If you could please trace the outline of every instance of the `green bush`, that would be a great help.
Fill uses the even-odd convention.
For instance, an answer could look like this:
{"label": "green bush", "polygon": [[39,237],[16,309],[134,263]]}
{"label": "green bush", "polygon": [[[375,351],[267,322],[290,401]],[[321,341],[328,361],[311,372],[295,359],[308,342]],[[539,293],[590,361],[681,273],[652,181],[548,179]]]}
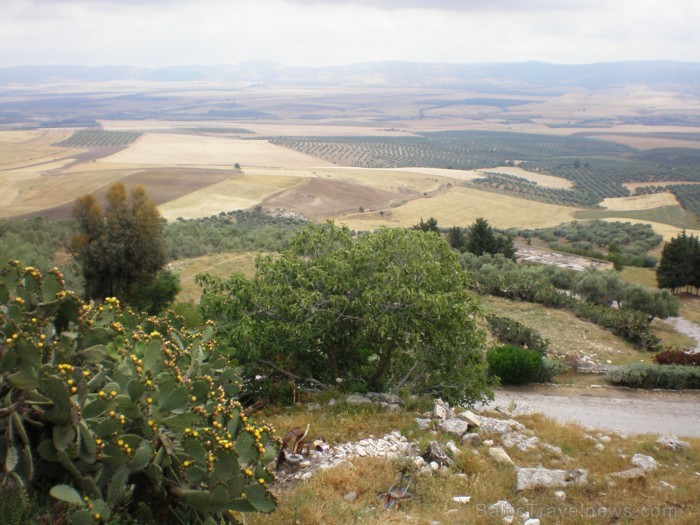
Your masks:
{"label": "green bush", "polygon": [[657,388],[678,390],[683,389],[700,389],[700,368],[680,365],[663,365],[639,363],[631,365],[618,367],[611,370],[606,374],[606,378],[611,384],[631,387],[648,389]]}
{"label": "green bush", "polygon": [[542,383],[547,383],[552,381],[557,376],[568,370],[568,367],[558,360],[544,358],[542,362],[542,366],[539,374],[537,378],[537,382]]}
{"label": "green bush", "polygon": [[236,521],[235,512],[272,511],[277,505],[266,484],[274,478],[263,463],[274,456],[275,443],[272,428],[250,422],[236,399],[240,386],[238,375],[212,337],[214,329],[209,325],[200,333],[188,332],[177,317],[142,317],[120,308],[117,299],[108,299],[102,304],[85,304],[74,294],[64,290],[62,276],[56,268],[44,276],[34,268],[21,268],[16,261],[0,269],[0,461],[5,468],[4,485],[29,494],[41,491],[48,480],[51,496],[64,504],[67,516],[58,518],[80,525],[138,516],[141,522],[204,524]]}
{"label": "green bush", "polygon": [[543,359],[542,354],[536,351],[528,350],[515,346],[509,345],[505,345],[490,350],[487,354],[487,359],[489,367],[489,373],[500,378],[502,384],[513,384],[513,385],[530,383],[536,381],[541,371]]}
{"label": "green bush", "polygon": [[540,333],[536,330],[528,327],[510,318],[493,315],[489,315],[487,319],[490,331],[500,342],[509,344],[546,354],[550,341],[541,337]]}

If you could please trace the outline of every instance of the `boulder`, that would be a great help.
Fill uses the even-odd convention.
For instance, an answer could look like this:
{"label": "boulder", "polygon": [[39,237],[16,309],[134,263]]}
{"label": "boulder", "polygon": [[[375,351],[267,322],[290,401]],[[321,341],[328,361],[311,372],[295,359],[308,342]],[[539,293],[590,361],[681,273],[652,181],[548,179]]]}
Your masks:
{"label": "boulder", "polygon": [[475,433],[467,433],[462,436],[461,440],[463,445],[466,445],[472,447],[476,447],[480,445],[482,440],[479,434]]}
{"label": "boulder", "polygon": [[481,423],[479,429],[483,434],[494,434],[503,435],[503,434],[515,431],[525,431],[525,426],[513,419],[502,419],[492,418],[481,416]]}
{"label": "boulder", "polygon": [[517,470],[516,479],[516,490],[520,491],[541,488],[558,487],[556,488],[566,487],[574,485],[585,485],[587,482],[587,471],[582,469],[568,470],[554,470],[543,468],[521,468]]}
{"label": "boulder", "polygon": [[630,461],[634,466],[639,468],[646,472],[654,471],[658,466],[658,464],[653,457],[641,454],[634,454]]}
{"label": "boulder", "polygon": [[357,394],[352,394],[346,397],[346,403],[350,405],[358,405],[362,404],[371,403],[371,399],[363,395]]}
{"label": "boulder", "polygon": [[489,517],[496,518],[501,518],[504,523],[509,524],[513,522],[515,518],[515,509],[512,504],[505,500],[501,500],[487,507],[487,512]]}
{"label": "boulder", "polygon": [[365,395],[373,401],[380,403],[385,403],[390,405],[394,405],[403,406],[403,402],[399,396],[393,394],[383,393],[376,393],[372,392]]}
{"label": "boulder", "polygon": [[613,473],[609,475],[614,478],[626,480],[633,479],[640,479],[646,477],[646,471],[641,468],[636,467],[627,470]]}
{"label": "boulder", "polygon": [[457,417],[463,420],[468,423],[470,429],[479,427],[481,424],[481,417],[468,410],[467,410],[459,413]]}
{"label": "boulder", "polygon": [[469,427],[467,422],[463,420],[459,419],[442,419],[438,424],[438,428],[442,431],[458,438],[460,438],[468,431]]}
{"label": "boulder", "polygon": [[489,450],[489,454],[491,458],[495,461],[500,464],[507,464],[512,465],[514,464],[512,460],[506,452],[502,448],[498,447],[490,447]]}
{"label": "boulder", "polygon": [[422,456],[425,461],[429,463],[435,462],[438,465],[452,466],[453,462],[442,449],[436,441],[432,441],[429,445],[425,452]]}
{"label": "boulder", "polygon": [[432,420],[428,418],[420,418],[416,417],[415,421],[417,425],[420,430],[426,430],[430,428],[432,423]]}
{"label": "boulder", "polygon": [[435,419],[439,419],[442,420],[447,419],[448,415],[448,406],[440,399],[436,399],[434,402],[434,406],[433,410],[432,415]]}
{"label": "boulder", "polygon": [[676,436],[668,434],[657,439],[657,445],[662,448],[673,451],[680,451],[688,449],[691,445],[687,442],[679,440]]}

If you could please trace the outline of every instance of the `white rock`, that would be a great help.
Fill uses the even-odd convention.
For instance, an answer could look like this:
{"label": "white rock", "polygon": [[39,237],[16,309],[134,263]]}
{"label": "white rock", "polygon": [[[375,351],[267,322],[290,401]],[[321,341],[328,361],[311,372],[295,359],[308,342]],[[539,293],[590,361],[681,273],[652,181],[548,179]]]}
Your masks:
{"label": "white rock", "polygon": [[502,500],[491,505],[487,508],[488,516],[493,517],[500,517],[504,523],[508,524],[512,523],[515,517],[515,509],[508,501]]}
{"label": "white rock", "polygon": [[357,497],[357,493],[354,491],[348,493],[342,498],[346,501],[351,503],[355,501]]}
{"label": "white rock", "polygon": [[607,444],[611,443],[612,439],[608,436],[601,436],[599,439],[600,443]]}
{"label": "white rock", "polygon": [[483,440],[483,445],[489,447],[493,446],[494,442],[493,440],[485,440],[484,442]]}
{"label": "white rock", "polygon": [[498,447],[489,447],[489,453],[490,457],[500,464],[508,464],[512,465],[514,464],[512,460],[506,452],[502,448]]}
{"label": "white rock", "polygon": [[690,447],[690,444],[687,442],[679,440],[675,435],[668,435],[664,436],[657,439],[657,445],[665,449],[675,451],[679,451],[684,450]]}
{"label": "white rock", "polygon": [[666,488],[673,490],[677,487],[665,481],[659,481],[660,485]]}
{"label": "white rock", "polygon": [[640,479],[646,477],[646,471],[640,468],[636,468],[626,469],[628,470],[612,473],[609,475],[614,478],[626,480],[633,479]]}
{"label": "white rock", "polygon": [[531,518],[527,520],[526,520],[523,525],[540,525],[540,520],[536,518]]}
{"label": "white rock", "polygon": [[605,449],[604,445],[602,443],[598,443],[593,447],[598,451],[604,451]]}
{"label": "white rock", "polygon": [[442,431],[449,434],[459,438],[467,432],[469,428],[468,422],[460,419],[442,419],[438,424],[438,428]]}
{"label": "white rock", "polygon": [[463,420],[469,424],[469,428],[479,427],[481,424],[481,417],[468,410],[458,413],[457,417]]}
{"label": "white rock", "polygon": [[565,501],[567,496],[565,492],[561,490],[557,490],[559,491],[555,491],[553,495],[559,501]]}
{"label": "white rock", "polygon": [[454,501],[461,504],[465,504],[469,502],[471,498],[471,496],[455,496],[451,498]]}
{"label": "white rock", "polygon": [[439,469],[439,465],[437,462],[433,461],[429,463],[429,465],[432,470],[432,471],[436,471]]}
{"label": "white rock", "polygon": [[465,433],[461,439],[463,444],[472,447],[479,446],[481,443],[481,437],[476,433]]}
{"label": "white rock", "polygon": [[658,464],[653,457],[641,454],[636,454],[632,456],[630,461],[634,466],[638,467],[646,472],[654,471],[658,466]]}
{"label": "white rock", "polygon": [[566,470],[553,470],[542,468],[521,468],[517,470],[516,479],[516,490],[519,491],[539,488],[542,487],[564,487],[574,485],[585,485],[587,482],[587,473],[584,469]]}
{"label": "white rock", "polygon": [[455,457],[461,454],[461,452],[454,442],[450,441],[448,441],[445,446],[445,447],[449,453],[450,453]]}
{"label": "white rock", "polygon": [[306,472],[302,474],[301,477],[302,480],[309,480],[312,476],[313,475],[312,472]]}
{"label": "white rock", "polygon": [[445,404],[441,399],[435,399],[434,404],[433,412],[432,414],[434,418],[443,420],[447,418],[448,412],[448,408]]}

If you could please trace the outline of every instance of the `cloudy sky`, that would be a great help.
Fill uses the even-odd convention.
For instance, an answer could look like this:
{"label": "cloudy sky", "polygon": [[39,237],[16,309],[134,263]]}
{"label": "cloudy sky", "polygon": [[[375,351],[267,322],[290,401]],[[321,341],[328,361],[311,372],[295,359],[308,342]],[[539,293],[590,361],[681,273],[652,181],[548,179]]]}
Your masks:
{"label": "cloudy sky", "polygon": [[228,64],[251,60],[269,60],[292,65],[338,65],[369,61],[394,60],[456,62],[513,61],[536,60],[561,63],[582,63],[619,60],[658,59],[700,61],[700,1],[694,0],[0,0],[0,66],[27,64],[129,64],[147,66],[198,64]]}

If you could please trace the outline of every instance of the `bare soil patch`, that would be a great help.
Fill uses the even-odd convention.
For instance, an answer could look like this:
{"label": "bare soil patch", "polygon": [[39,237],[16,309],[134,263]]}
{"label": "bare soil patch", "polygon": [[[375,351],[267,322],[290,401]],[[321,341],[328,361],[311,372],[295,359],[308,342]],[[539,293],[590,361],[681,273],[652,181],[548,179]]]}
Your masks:
{"label": "bare soil patch", "polygon": [[665,192],[653,194],[628,197],[608,198],[604,199],[599,205],[610,210],[622,211],[643,210],[651,209],[666,206],[678,206],[680,205],[675,196],[670,192]]}

